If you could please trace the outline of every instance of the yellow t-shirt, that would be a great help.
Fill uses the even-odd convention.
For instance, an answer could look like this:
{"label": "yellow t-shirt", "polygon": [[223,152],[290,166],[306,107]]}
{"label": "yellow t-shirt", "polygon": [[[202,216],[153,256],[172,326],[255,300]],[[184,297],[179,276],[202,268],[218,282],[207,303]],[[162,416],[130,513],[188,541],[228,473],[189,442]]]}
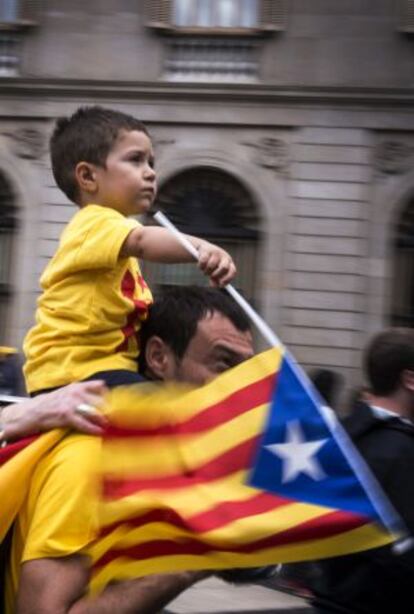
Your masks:
{"label": "yellow t-shirt", "polygon": [[15,521],[10,561],[7,571],[6,586],[6,613],[12,614],[18,587],[21,563],[34,559],[63,557],[78,553],[86,552],[87,547],[94,539],[98,530],[98,520],[97,475],[101,442],[100,438],[86,435],[74,434],[66,437],[53,448],[38,464],[33,474],[27,496]]}
{"label": "yellow t-shirt", "polygon": [[91,204],[79,210],[63,232],[57,252],[47,266],[40,280],[43,292],[38,301],[35,326],[29,331],[24,343],[26,362],[24,370],[28,392],[64,385],[81,380],[99,371],[116,369],[137,370],[136,360],[139,352],[137,334],[141,323],[147,316],[152,299],[151,293],[143,278],[136,258],[119,258],[120,250],[128,234],[140,224],[136,221],[125,217],[113,209]]}

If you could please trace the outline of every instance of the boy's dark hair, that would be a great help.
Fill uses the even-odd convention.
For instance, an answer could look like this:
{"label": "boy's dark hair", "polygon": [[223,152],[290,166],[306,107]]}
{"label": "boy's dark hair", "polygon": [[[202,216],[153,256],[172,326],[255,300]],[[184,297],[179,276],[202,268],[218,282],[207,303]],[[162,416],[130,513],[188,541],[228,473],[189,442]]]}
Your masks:
{"label": "boy's dark hair", "polygon": [[147,320],[143,323],[141,331],[141,352],[139,358],[139,373],[145,373],[145,349],[146,341],[154,335],[160,337],[171,349],[177,358],[181,359],[185,353],[189,343],[195,334],[199,321],[214,312],[218,312],[228,318],[238,330],[244,332],[251,329],[249,321],[244,313],[234,300],[222,289],[206,287],[190,286],[181,287],[177,286],[163,289],[156,295]]}
{"label": "boy's dark hair", "polygon": [[380,396],[392,394],[399,386],[401,382],[401,376],[404,370],[414,370],[414,329],[402,328],[391,328],[376,335],[369,344],[365,352],[364,359],[364,367],[371,390],[375,394]]}
{"label": "boy's dark hair", "polygon": [[50,142],[50,151],[53,175],[58,186],[70,200],[76,203],[79,197],[77,183],[75,177],[75,169],[78,163],[82,161],[88,162],[104,168],[108,155],[121,131],[135,131],[143,132],[148,135],[148,131],[143,123],[131,116],[121,112],[97,106],[81,107],[69,117],[62,117],[57,120]]}

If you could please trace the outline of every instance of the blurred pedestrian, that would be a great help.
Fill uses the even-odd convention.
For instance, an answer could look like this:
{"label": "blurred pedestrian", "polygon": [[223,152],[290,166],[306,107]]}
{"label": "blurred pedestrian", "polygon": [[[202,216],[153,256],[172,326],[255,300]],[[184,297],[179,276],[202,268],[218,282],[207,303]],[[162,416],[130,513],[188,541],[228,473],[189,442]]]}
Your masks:
{"label": "blurred pedestrian", "polygon": [[337,409],[338,396],[343,385],[343,376],[339,373],[330,369],[320,368],[322,369],[317,369],[311,372],[309,376],[315,387],[321,396],[332,409]]}
{"label": "blurred pedestrian", "polygon": [[[406,524],[410,532],[414,535],[414,482],[413,478],[414,452],[414,329],[395,328],[384,331],[373,338],[366,351],[364,358],[364,368],[370,390],[356,404],[352,412],[343,422],[346,429]],[[311,587],[314,594],[313,605],[317,613],[324,614],[339,612],[343,614],[411,614],[414,610],[414,548],[398,554],[394,553],[392,546],[385,546],[356,554],[324,560],[313,564],[313,582]]]}

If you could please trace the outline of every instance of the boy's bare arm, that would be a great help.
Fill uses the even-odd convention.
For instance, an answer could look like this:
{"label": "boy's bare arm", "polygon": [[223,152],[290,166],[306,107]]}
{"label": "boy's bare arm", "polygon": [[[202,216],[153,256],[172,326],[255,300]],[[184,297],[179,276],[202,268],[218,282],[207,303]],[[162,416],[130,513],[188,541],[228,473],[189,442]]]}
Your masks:
{"label": "boy's bare arm", "polygon": [[[167,229],[151,226],[137,227],[130,232],[121,249],[121,257],[133,256],[149,261],[167,263],[182,263],[193,262],[193,258]],[[189,235],[184,235],[198,251],[199,255],[198,266],[205,274],[209,276],[213,283],[221,286],[229,283],[236,273],[236,268],[230,255],[223,249],[205,240]]]}
{"label": "boy's bare arm", "polygon": [[196,582],[208,576],[210,572],[185,572],[149,576],[135,580],[121,582],[108,587],[97,597],[85,597],[84,593],[87,585],[89,572],[87,558],[77,555],[54,559],[41,559],[25,562],[22,566],[16,614],[111,614],[115,611],[119,614],[133,614],[138,611],[142,614],[154,614],[184,590]]}

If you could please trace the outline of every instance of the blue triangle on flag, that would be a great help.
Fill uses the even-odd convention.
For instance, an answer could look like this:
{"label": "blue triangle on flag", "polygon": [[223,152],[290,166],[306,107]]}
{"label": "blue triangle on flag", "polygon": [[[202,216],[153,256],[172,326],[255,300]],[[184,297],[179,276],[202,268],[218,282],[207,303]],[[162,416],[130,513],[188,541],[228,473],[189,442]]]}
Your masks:
{"label": "blue triangle on flag", "polygon": [[[292,365],[289,356],[285,354],[278,374],[275,388],[269,408],[267,424],[255,458],[248,482],[250,486],[300,501],[365,515],[374,520],[379,520],[378,514],[355,473],[327,425],[325,418],[318,409],[319,397],[307,381],[301,381],[296,370]],[[351,442],[346,440],[348,452],[356,457],[356,463],[361,462],[359,455]]]}

